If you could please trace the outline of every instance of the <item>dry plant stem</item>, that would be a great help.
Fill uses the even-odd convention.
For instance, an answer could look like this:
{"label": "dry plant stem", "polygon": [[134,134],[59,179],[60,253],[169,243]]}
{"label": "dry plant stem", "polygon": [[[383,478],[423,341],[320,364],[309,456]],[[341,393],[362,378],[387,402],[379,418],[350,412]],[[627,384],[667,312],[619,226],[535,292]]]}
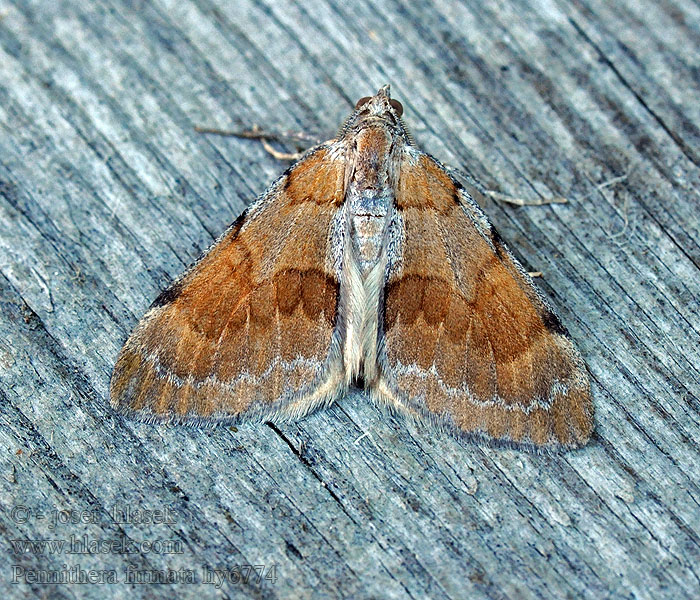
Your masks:
{"label": "dry plant stem", "polygon": [[526,199],[511,196],[492,190],[485,190],[485,193],[494,200],[511,204],[518,206],[538,206],[556,203],[567,203],[568,201],[565,197],[557,196],[548,198]]}

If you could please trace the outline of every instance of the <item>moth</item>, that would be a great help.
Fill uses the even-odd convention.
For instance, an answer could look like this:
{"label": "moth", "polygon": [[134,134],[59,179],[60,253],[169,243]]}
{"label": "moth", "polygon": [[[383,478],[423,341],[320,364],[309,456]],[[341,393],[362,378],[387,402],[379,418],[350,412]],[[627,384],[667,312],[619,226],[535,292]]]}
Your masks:
{"label": "moth", "polygon": [[516,444],[529,449],[575,447],[586,443],[593,429],[593,410],[586,368],[565,327],[465,188],[436,160],[417,148],[402,119],[403,108],[385,85],[375,96],[360,99],[336,137],[310,150],[270,186],[189,269],[158,296],[121,349],[111,380],[111,401],[119,411],[145,420],[185,423],[295,420],[342,397],[351,385],[363,385],[373,402],[461,435]]}

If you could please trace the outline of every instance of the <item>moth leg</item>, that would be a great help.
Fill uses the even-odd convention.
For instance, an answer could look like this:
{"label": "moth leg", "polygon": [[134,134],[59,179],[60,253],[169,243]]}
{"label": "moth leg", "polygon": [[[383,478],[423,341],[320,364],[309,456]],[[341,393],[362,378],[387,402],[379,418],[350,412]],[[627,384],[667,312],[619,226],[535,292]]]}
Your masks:
{"label": "moth leg", "polygon": [[465,183],[465,187],[467,191],[478,204],[483,205],[483,200],[488,197],[498,202],[503,202],[518,206],[538,206],[556,203],[568,203],[567,199],[561,196],[533,199],[527,199],[511,196],[494,190],[490,190],[485,187],[473,177],[457,168],[451,167],[447,167],[448,172],[454,175],[457,175],[460,180]]}
{"label": "moth leg", "polygon": [[[252,129],[237,131],[195,126],[194,128],[196,132],[201,133],[250,139],[260,140],[265,150],[278,160],[288,160],[292,161],[300,159],[308,148],[319,144],[320,140],[313,136],[300,132],[283,132],[279,133],[266,131],[257,125],[253,125]],[[271,146],[270,141],[286,144],[294,145],[297,151],[293,153],[280,152]]]}
{"label": "moth leg", "polygon": [[[519,206],[538,206],[555,203],[568,203],[567,198],[560,196],[549,197],[534,199],[526,199],[515,197],[492,190],[486,189],[479,185],[479,192],[483,195],[487,196],[498,202],[503,202]],[[582,199],[596,192],[600,192],[605,188],[612,186],[625,181],[628,177],[631,170],[630,168],[628,172],[597,185],[594,191],[584,195]]]}
{"label": "moth leg", "polygon": [[300,159],[304,155],[303,151],[292,153],[287,153],[278,151],[274,148],[264,139],[262,139],[261,142],[264,149],[277,160],[282,160],[295,161]]}

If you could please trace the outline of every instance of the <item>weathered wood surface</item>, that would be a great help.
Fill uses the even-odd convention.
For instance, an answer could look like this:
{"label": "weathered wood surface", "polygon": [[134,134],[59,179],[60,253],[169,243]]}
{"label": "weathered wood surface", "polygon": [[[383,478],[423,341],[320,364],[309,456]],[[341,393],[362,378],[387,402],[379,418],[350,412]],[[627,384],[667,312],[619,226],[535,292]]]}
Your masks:
{"label": "weathered wood surface", "polygon": [[[696,598],[700,589],[699,393],[700,389],[699,7],[691,0],[399,2],[157,0],[153,2],[12,0],[0,3],[0,526],[0,591],[3,598],[234,598]],[[331,135],[356,100],[388,82],[406,109],[406,120],[422,148],[497,190],[526,198],[563,194],[570,204],[520,208],[490,203],[484,208],[526,266],[545,273],[539,284],[558,308],[590,367],[597,411],[596,436],[585,449],[554,458],[469,445],[387,415],[358,393],[296,424],[202,430],[139,424],[118,418],[108,405],[108,378],[119,347],[158,291],[200,253],[284,167],[255,142],[196,134],[193,124],[243,128],[252,124]],[[277,582],[204,584],[202,568],[234,570],[236,565],[276,565]],[[71,553],[69,548],[18,548],[15,540],[70,540],[72,535],[83,540],[124,540],[135,552],[101,548],[90,554]],[[116,571],[117,584],[43,585],[33,579],[74,568]],[[149,585],[124,582],[129,564],[140,582],[152,571],[194,572],[195,583]],[[167,523],[123,522],[113,511],[164,510]],[[53,516],[85,518],[88,522],[53,524]],[[156,548],[136,544],[171,541]]]}

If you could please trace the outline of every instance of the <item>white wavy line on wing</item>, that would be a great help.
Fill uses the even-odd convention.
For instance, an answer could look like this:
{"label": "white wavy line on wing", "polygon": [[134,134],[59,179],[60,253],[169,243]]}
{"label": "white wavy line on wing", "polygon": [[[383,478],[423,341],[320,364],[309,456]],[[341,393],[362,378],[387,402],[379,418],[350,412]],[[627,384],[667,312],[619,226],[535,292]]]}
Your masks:
{"label": "white wavy line on wing", "polygon": [[569,385],[556,379],[551,385],[548,398],[535,398],[532,404],[525,406],[519,403],[508,403],[497,394],[489,400],[480,400],[471,393],[466,382],[459,388],[451,387],[444,383],[433,362],[429,370],[423,369],[415,364],[405,365],[398,360],[392,370],[399,374],[414,376],[425,381],[430,376],[434,377],[439,387],[451,398],[466,397],[470,403],[482,407],[490,407],[497,406],[506,410],[519,410],[528,415],[535,408],[550,410],[557,394],[566,395],[570,389]]}
{"label": "white wavy line on wing", "polygon": [[165,378],[178,387],[182,387],[188,383],[196,389],[206,385],[213,384],[233,392],[238,385],[243,382],[257,384],[268,378],[275,369],[279,367],[288,372],[301,366],[310,368],[316,371],[311,381],[315,380],[319,371],[319,367],[324,365],[325,361],[307,358],[299,355],[291,361],[284,361],[278,356],[273,360],[265,371],[258,375],[252,374],[248,371],[241,372],[235,379],[225,382],[214,375],[210,375],[204,379],[198,381],[191,375],[185,378],[178,377],[168,369],[163,367],[156,354],[150,354],[144,359],[154,367],[160,378]]}

